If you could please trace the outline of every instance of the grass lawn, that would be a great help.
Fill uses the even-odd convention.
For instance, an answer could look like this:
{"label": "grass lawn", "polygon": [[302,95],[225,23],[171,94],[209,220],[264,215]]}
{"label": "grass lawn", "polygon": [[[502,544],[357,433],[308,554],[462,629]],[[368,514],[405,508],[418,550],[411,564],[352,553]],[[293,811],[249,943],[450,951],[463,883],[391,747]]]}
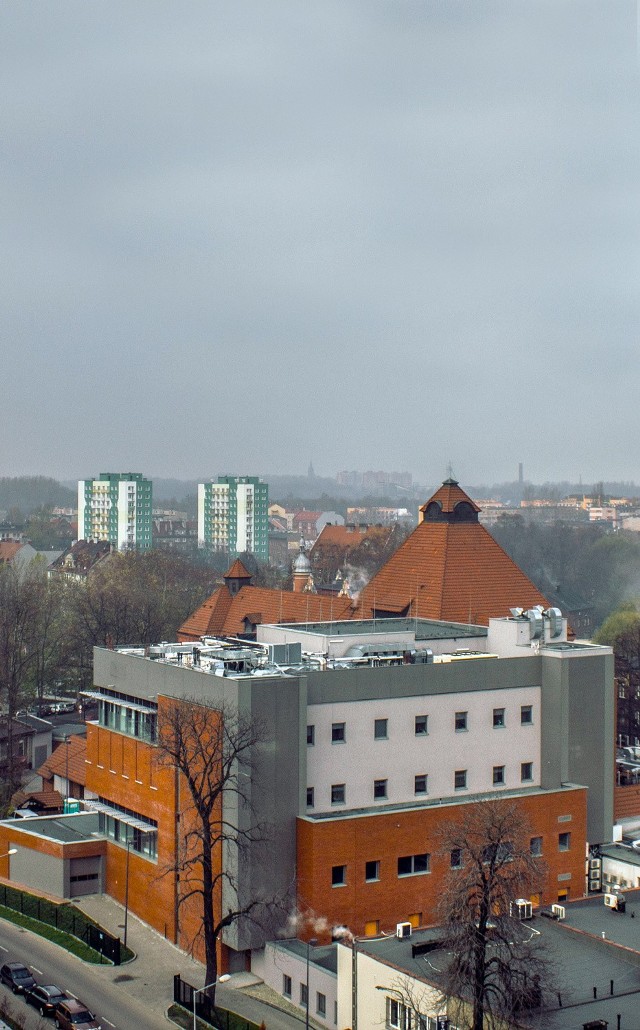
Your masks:
{"label": "grass lawn", "polygon": [[82,941],[46,923],[39,921],[7,907],[0,905],[0,917],[9,921],[55,943],[84,961],[97,964],[111,964],[108,959],[103,959],[101,955]]}

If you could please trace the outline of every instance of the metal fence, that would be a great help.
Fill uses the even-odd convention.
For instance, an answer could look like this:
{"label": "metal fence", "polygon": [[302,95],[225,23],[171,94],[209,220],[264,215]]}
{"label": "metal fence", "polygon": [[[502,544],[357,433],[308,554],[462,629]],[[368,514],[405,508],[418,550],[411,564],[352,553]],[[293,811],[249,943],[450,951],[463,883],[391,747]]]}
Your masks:
{"label": "metal fence", "polygon": [[241,1017],[226,1009],[214,1005],[204,992],[195,988],[176,974],[174,978],[174,1001],[193,1014],[194,994],[196,1005],[196,1014],[198,1018],[219,1030],[259,1030],[258,1025]]}
{"label": "metal fence", "polygon": [[121,939],[112,935],[86,918],[84,914],[71,905],[60,904],[5,884],[0,884],[0,904],[15,911],[51,926],[80,939],[115,965],[121,965]]}

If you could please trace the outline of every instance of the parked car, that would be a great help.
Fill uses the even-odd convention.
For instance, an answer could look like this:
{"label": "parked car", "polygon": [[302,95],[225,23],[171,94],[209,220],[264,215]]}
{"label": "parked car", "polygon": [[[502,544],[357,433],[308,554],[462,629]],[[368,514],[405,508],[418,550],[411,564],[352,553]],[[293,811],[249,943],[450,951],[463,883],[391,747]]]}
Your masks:
{"label": "parked car", "polygon": [[14,994],[23,993],[28,989],[36,985],[36,981],[27,967],[21,963],[17,962],[4,963],[0,968],[0,981],[11,988]]}
{"label": "parked car", "polygon": [[52,1016],[58,1003],[67,999],[67,994],[55,985],[36,985],[25,990],[25,999],[27,1003],[33,1005],[39,1012],[41,1016],[47,1015]]}
{"label": "parked car", "polygon": [[101,1026],[96,1018],[82,1002],[74,999],[67,999],[58,1003],[55,1010],[55,1026],[61,1030],[101,1030]]}

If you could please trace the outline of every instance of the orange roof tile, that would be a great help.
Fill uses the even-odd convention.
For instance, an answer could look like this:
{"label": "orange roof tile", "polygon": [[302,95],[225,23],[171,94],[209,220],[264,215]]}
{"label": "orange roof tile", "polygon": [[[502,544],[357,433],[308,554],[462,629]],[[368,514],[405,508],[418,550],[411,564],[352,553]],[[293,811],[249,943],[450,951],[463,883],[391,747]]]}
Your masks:
{"label": "orange roof tile", "polygon": [[310,557],[327,546],[343,549],[347,552],[358,547],[364,539],[387,538],[391,532],[391,527],[374,525],[368,526],[362,530],[356,526],[326,524],[311,548]]}
{"label": "orange roof tile", "polygon": [[38,770],[38,774],[45,780],[50,780],[56,775],[66,778],[68,769],[69,781],[85,786],[86,782],[86,737],[74,734],[68,737],[68,744],[60,744]]}
{"label": "orange roof tile", "polygon": [[0,562],[7,563],[11,562],[16,555],[24,545],[20,542],[8,541],[2,541],[0,544]]}
{"label": "orange roof tile", "polygon": [[224,578],[236,578],[251,579],[251,574],[240,560],[236,558],[229,570],[225,573]]}
{"label": "orange roof tile", "polygon": [[[488,624],[489,618],[507,615],[511,606],[530,607],[537,604],[548,606],[548,601],[477,520],[478,508],[457,484],[447,482],[423,507],[424,511],[434,498],[442,505],[443,519],[432,521],[427,517],[401,545],[395,553],[363,590],[358,601],[356,618],[368,618],[375,611],[465,623]],[[467,518],[456,521],[455,507],[461,500],[470,506]]]}
{"label": "orange roof tile", "polygon": [[347,597],[327,596],[244,585],[233,598],[225,586],[218,589],[178,630],[178,639],[184,642],[196,640],[205,635],[239,635],[247,632],[245,618],[253,624],[264,623],[323,621],[352,618],[352,600]]}

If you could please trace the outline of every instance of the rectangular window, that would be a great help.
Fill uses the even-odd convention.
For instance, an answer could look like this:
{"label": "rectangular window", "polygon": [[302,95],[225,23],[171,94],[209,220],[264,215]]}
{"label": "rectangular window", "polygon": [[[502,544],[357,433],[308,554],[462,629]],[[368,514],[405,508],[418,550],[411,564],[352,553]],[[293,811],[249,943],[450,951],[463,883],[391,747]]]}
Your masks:
{"label": "rectangular window", "polygon": [[283,990],[282,992],[285,997],[291,998],[292,988],[292,981],[290,976],[286,974],[283,974]]}
{"label": "rectangular window", "polygon": [[374,780],[374,799],[387,799],[387,779],[381,779],[379,780]]}
{"label": "rectangular window", "polygon": [[307,807],[314,807],[314,789],[315,788],[311,787],[306,789],[306,803]]}
{"label": "rectangular window", "polygon": [[462,868],[462,850],[459,848],[453,848],[450,853],[450,865],[451,869],[458,869]]}
{"label": "rectangular window", "polygon": [[428,715],[420,715],[415,717],[415,735],[427,735],[428,731]]}
{"label": "rectangular window", "polygon": [[505,721],[505,708],[493,708],[493,728],[504,728],[506,724]]}
{"label": "rectangular window", "polygon": [[331,804],[345,804],[346,788],[344,783],[342,784],[335,784],[331,786]]}
{"label": "rectangular window", "polygon": [[521,765],[521,782],[531,781],[533,778],[533,762],[522,762]]}
{"label": "rectangular window", "polygon": [[521,725],[531,725],[533,722],[533,708],[530,704],[528,705],[522,705],[520,711]]}
{"label": "rectangular window", "polygon": [[400,1030],[400,1023],[401,1013],[404,1009],[397,1000],[387,996],[386,1000],[387,1018],[386,1017],[387,1026],[396,1030]]}
{"label": "rectangular window", "polygon": [[400,877],[412,875],[424,874],[430,872],[430,855],[426,853],[416,855],[400,857],[397,862],[398,876]]}
{"label": "rectangular window", "polygon": [[365,923],[365,927],[364,932],[367,937],[377,936],[379,933],[379,920],[366,920]]}
{"label": "rectangular window", "polygon": [[428,778],[427,774],[417,774],[414,779],[414,793],[417,795],[423,795],[428,793]]}
{"label": "rectangular window", "polygon": [[505,781],[505,766],[493,766],[493,785],[504,785]]}
{"label": "rectangular window", "polygon": [[332,886],[341,886],[346,884],[346,865],[332,866]]}
{"label": "rectangular window", "polygon": [[365,880],[368,882],[373,882],[379,880],[379,876],[380,862],[377,860],[373,860],[365,863]]}
{"label": "rectangular window", "polygon": [[306,1009],[308,1001],[308,992],[306,983],[300,983],[300,1005]]}
{"label": "rectangular window", "polygon": [[530,854],[534,857],[540,857],[542,854],[542,848],[543,838],[539,836],[530,838]]}
{"label": "rectangular window", "polygon": [[344,721],[339,723],[332,723],[332,743],[344,742],[346,738],[345,733],[345,725]]}
{"label": "rectangular window", "polygon": [[383,739],[387,739],[388,735],[388,719],[376,719],[374,722],[374,739],[378,740]]}
{"label": "rectangular window", "polygon": [[307,745],[315,745],[315,725],[307,725]]}
{"label": "rectangular window", "polygon": [[467,711],[460,711],[455,713],[455,731],[458,732],[466,731],[468,727],[467,726],[467,718],[468,714]]}
{"label": "rectangular window", "polygon": [[322,992],[317,992],[316,999],[316,1010],[317,1014],[323,1017],[326,1016],[326,997]]}
{"label": "rectangular window", "polygon": [[558,835],[558,845],[559,851],[567,851],[570,849],[571,839],[571,832],[565,832]]}
{"label": "rectangular window", "polygon": [[456,770],[454,774],[454,786],[456,790],[461,790],[466,789],[467,785],[467,770]]}

